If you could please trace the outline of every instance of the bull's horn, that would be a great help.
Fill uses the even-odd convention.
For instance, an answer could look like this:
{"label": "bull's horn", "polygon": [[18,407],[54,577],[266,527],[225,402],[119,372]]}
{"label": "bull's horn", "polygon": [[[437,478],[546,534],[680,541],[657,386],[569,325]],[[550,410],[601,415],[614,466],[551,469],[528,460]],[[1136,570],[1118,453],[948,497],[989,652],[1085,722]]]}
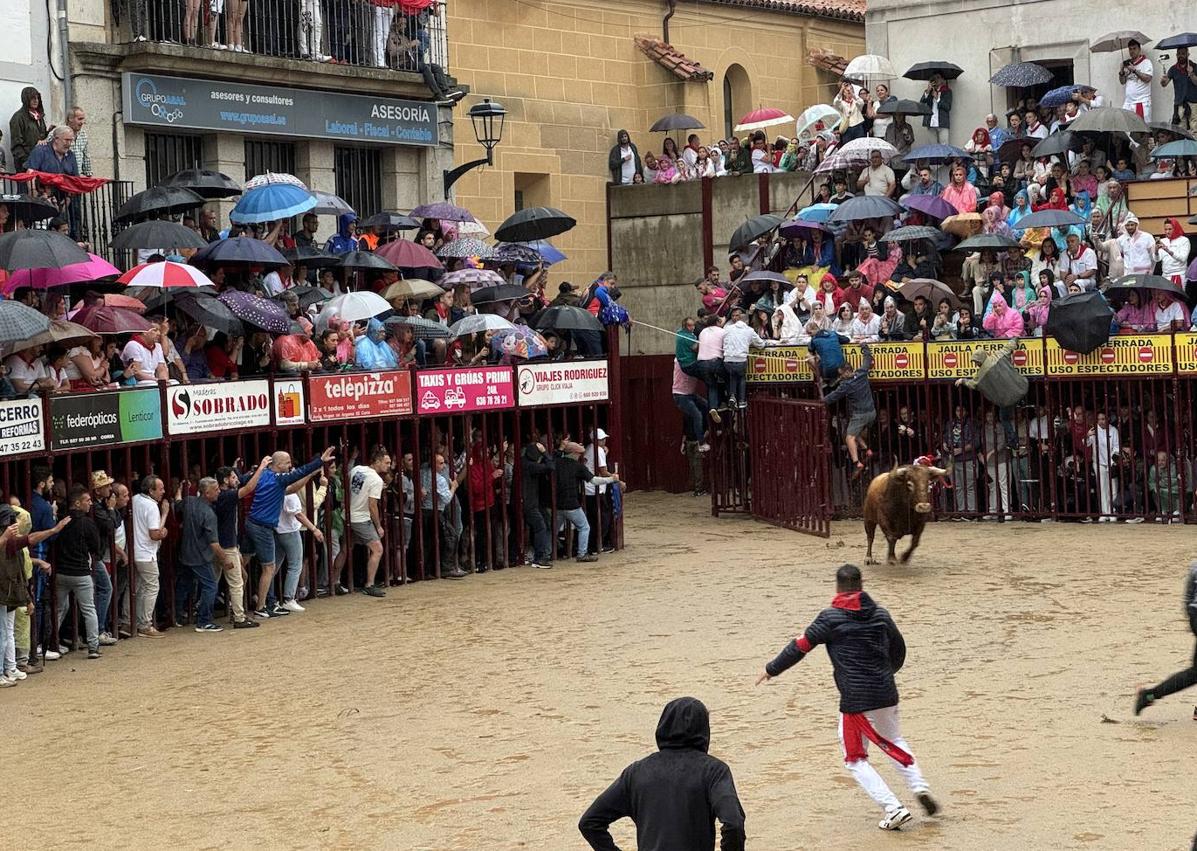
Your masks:
{"label": "bull's horn", "polygon": [[929,467],[928,469],[931,476],[936,478],[941,477],[947,476],[949,472],[947,469],[940,468],[936,467]]}

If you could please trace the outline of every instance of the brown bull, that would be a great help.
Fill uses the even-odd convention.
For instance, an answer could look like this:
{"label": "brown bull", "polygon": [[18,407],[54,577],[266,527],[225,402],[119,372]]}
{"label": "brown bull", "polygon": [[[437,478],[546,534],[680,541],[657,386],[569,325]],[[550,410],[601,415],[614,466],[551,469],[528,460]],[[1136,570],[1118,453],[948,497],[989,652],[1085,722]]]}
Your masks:
{"label": "brown bull", "polygon": [[919,543],[927,518],[931,511],[930,488],[933,481],[948,474],[946,470],[934,467],[912,465],[897,467],[889,472],[878,475],[870,483],[864,501],[864,520],[868,547],[865,564],[878,564],[873,557],[873,542],[876,529],[879,525],[888,543],[887,564],[896,564],[895,547],[898,540],[907,535],[911,536],[910,548],[901,556],[901,563],[907,563]]}

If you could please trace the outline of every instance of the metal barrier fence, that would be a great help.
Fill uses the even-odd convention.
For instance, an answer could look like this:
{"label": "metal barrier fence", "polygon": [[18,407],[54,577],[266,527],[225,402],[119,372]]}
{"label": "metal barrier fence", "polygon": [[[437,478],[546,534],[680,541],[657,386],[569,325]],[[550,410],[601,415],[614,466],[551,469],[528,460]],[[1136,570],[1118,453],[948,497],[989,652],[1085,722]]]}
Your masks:
{"label": "metal barrier fence", "polygon": [[748,438],[751,469],[764,473],[753,478],[751,490],[751,511],[755,518],[782,527],[822,537],[829,537],[832,511],[829,488],[828,453],[825,441],[827,414],[825,406],[817,400],[757,398],[748,409]]}
{"label": "metal barrier fence", "polygon": [[[123,268],[127,267],[129,258],[109,248],[109,244],[119,229],[113,222],[116,212],[134,192],[130,181],[110,181],[91,192],[79,195],[65,196],[70,202],[62,216],[70,227],[72,236],[78,241],[87,244],[87,250],[103,257]],[[29,183],[0,178],[0,190],[6,195],[21,195],[29,192]],[[37,222],[33,227],[46,228],[49,221]]]}

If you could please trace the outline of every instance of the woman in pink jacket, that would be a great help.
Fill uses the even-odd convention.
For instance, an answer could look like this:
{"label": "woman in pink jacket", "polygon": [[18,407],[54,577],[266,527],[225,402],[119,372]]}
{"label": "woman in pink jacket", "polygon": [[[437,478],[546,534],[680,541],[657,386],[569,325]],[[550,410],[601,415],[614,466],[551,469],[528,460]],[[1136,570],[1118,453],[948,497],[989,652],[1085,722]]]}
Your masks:
{"label": "woman in pink jacket", "polygon": [[948,186],[944,188],[940,197],[955,208],[960,214],[977,212],[978,204],[978,192],[974,185],[967,181],[967,172],[963,165],[954,165],[951,171],[951,180]]}
{"label": "woman in pink jacket", "polygon": [[1010,308],[1001,293],[995,291],[991,297],[990,302],[992,312],[984,318],[983,327],[996,338],[1015,338],[1021,336],[1023,332],[1023,321],[1021,315],[1016,311]]}
{"label": "woman in pink jacket", "polygon": [[1033,336],[1040,337],[1044,336],[1044,329],[1046,325],[1054,290],[1050,283],[1043,283],[1038,290],[1038,298],[1027,307],[1027,319]]}

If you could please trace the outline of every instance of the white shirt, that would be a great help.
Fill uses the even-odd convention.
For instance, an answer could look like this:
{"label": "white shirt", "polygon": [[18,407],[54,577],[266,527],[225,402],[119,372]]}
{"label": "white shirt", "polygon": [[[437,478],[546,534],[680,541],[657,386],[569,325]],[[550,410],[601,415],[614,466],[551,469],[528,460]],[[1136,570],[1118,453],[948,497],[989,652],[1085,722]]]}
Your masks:
{"label": "white shirt", "polygon": [[[607,466],[607,448],[593,444],[586,448],[583,458],[584,466],[594,475],[599,475],[598,468]],[[595,485],[587,481],[584,485],[586,496],[592,496],[606,492],[607,485]],[[597,450],[597,465],[595,456]]]}
{"label": "white shirt", "polygon": [[369,499],[381,500],[384,484],[383,480],[376,470],[371,466],[359,465],[352,469],[350,477],[350,507],[349,518],[351,523],[371,523],[373,519],[369,510]]}
{"label": "white shirt", "polygon": [[1163,276],[1170,278],[1174,276],[1180,276],[1183,281],[1187,268],[1187,261],[1190,251],[1190,240],[1183,235],[1174,239],[1162,238],[1160,241],[1163,246],[1168,248],[1175,256],[1163,250],[1159,251],[1159,256]]}
{"label": "white shirt", "polygon": [[1049,134],[1049,129],[1041,123],[1037,123],[1034,128],[1035,129],[1028,128],[1026,132],[1027,136],[1039,139],[1046,139]]}
{"label": "white shirt", "polygon": [[1151,273],[1156,261],[1154,239],[1144,231],[1138,229],[1133,237],[1125,233],[1117,239],[1124,259],[1125,270],[1127,274],[1136,274]]}
{"label": "white shirt", "polygon": [[940,90],[933,93],[932,101],[930,105],[932,111],[929,120],[929,126],[933,128],[940,128],[939,106],[941,95]]}
{"label": "white shirt", "polygon": [[771,173],[775,170],[772,164],[771,152],[767,150],[753,149],[751,156],[751,160],[753,164],[754,173]]}
{"label": "white shirt", "polygon": [[1104,428],[1095,426],[1095,433],[1087,436],[1086,441],[1087,445],[1094,447],[1093,459],[1095,464],[1105,467],[1110,465],[1112,457],[1116,456],[1120,451],[1119,433],[1116,427],[1111,425]]}
{"label": "white shirt", "polygon": [[45,361],[42,357],[35,358],[32,364],[27,363],[20,355],[14,354],[5,361],[10,377],[29,384],[32,386],[38,379],[49,377]]}
{"label": "white shirt", "polygon": [[742,319],[724,328],[723,347],[723,357],[725,362],[743,362],[747,360],[749,348],[753,346],[761,348],[765,347],[765,341],[750,327]]}
{"label": "white shirt", "polygon": [[[1160,308],[1157,303],[1155,310],[1155,315],[1158,332],[1168,332],[1172,330],[1171,324],[1174,320],[1179,323],[1183,323],[1184,315],[1181,305],[1177,302],[1173,301],[1167,308]],[[1177,326],[1183,328],[1183,324]]]}
{"label": "white shirt", "polygon": [[817,299],[817,294],[814,288],[808,285],[800,297],[797,287],[792,288],[783,296],[783,303],[787,305],[792,304],[800,298],[808,311],[812,309]]}
{"label": "white shirt", "polygon": [[[879,138],[884,139],[886,132],[893,121],[892,117],[886,116],[884,117],[877,117],[873,119],[873,124],[871,134],[874,138]],[[874,100],[873,104],[874,112],[881,107],[880,102]]]}
{"label": "white shirt", "polygon": [[132,557],[135,562],[150,562],[155,561],[161,541],[149,538],[149,531],[161,529],[161,514],[158,504],[146,494],[139,493],[134,495],[131,502],[133,525],[133,550]]}
{"label": "white shirt", "polygon": [[877,314],[872,314],[868,322],[863,322],[858,314],[852,321],[850,336],[853,342],[879,342],[880,318]]}
{"label": "white shirt", "polygon": [[77,357],[84,357],[92,360],[93,368],[95,365],[95,361],[91,354],[90,350],[84,346],[76,346],[67,351],[68,360],[65,368],[65,372],[67,379],[73,381],[82,380],[82,375],[78,367],[73,360]]}
{"label": "white shirt", "polygon": [[132,338],[126,344],[121,354],[122,361],[128,366],[135,361],[139,364],[139,372],[149,373],[152,379],[141,379],[151,382],[158,365],[165,364],[165,358],[161,345],[156,343],[153,350],[147,349],[137,338]]}
{"label": "white shirt", "polygon": [[635,172],[635,158],[632,152],[630,145],[620,145],[621,167],[621,184],[632,184]]}
{"label": "white shirt", "polygon": [[304,508],[297,493],[285,494],[275,531],[280,534],[292,533],[301,531],[302,526],[297,517]]}
{"label": "white shirt", "polygon": [[694,168],[697,162],[697,151],[687,145],[682,151],[681,155],[683,160],[690,168]]}
{"label": "white shirt", "polygon": [[[1063,271],[1079,276],[1087,272],[1097,270],[1097,261],[1095,253],[1090,247],[1082,244],[1079,258],[1073,258],[1070,251],[1066,250],[1060,266]],[[1096,283],[1096,278],[1089,278],[1084,280],[1079,284],[1084,288],[1092,289]]]}
{"label": "white shirt", "polygon": [[883,163],[881,166],[875,168],[870,165],[866,170],[867,181],[864,187],[864,194],[868,196],[877,196],[886,195],[888,188],[895,183],[895,175],[891,168]]}
{"label": "white shirt", "polygon": [[1151,103],[1153,67],[1149,59],[1144,56],[1139,62],[1128,67],[1148,77],[1148,81],[1143,81],[1133,74],[1128,74],[1127,80],[1125,84],[1125,96],[1124,109],[1134,111],[1131,105],[1142,103],[1147,105]]}
{"label": "white shirt", "polygon": [[263,277],[263,287],[270,296],[281,294],[286,288],[281,277],[277,271],[271,271]]}

